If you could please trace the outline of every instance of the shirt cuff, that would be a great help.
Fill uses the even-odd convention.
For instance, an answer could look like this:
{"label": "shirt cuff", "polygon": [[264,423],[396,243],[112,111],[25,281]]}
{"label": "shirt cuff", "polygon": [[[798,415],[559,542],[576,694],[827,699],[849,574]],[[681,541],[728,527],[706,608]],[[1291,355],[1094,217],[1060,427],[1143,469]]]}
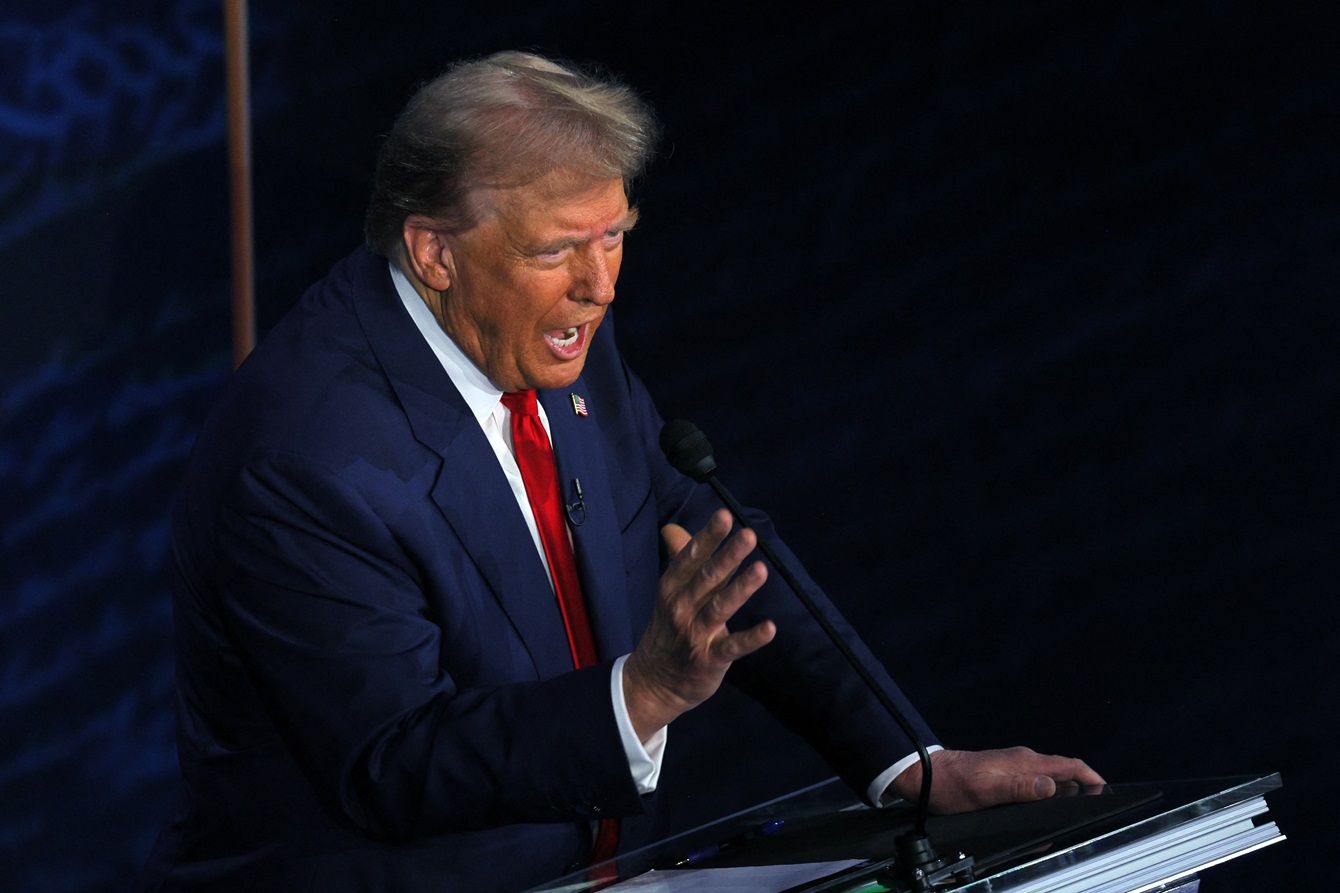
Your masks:
{"label": "shirt cuff", "polygon": [[[899,796],[888,790],[889,786],[896,777],[920,759],[918,753],[914,752],[896,762],[874,779],[867,790],[867,801],[878,807],[886,806],[897,800]],[[932,745],[927,748],[928,753],[934,753],[945,749],[940,745]]]}
{"label": "shirt cuff", "polygon": [[611,679],[611,694],[616,721],[633,780],[640,794],[646,795],[654,792],[658,784],[667,736],[667,728],[663,727],[655,732],[644,745],[634,731],[625,700],[622,682],[622,669],[629,655],[624,655],[614,662]]}

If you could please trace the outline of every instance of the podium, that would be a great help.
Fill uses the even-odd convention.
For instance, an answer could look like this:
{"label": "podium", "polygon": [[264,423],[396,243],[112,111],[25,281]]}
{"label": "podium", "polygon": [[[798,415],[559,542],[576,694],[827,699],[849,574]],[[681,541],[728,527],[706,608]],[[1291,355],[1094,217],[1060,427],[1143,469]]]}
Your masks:
{"label": "podium", "polygon": [[[1064,791],[1049,800],[1001,806],[969,814],[932,817],[926,830],[942,856],[964,853],[972,863],[953,886],[933,887],[973,893],[1137,893],[1156,890],[1189,893],[1197,889],[1201,871],[1286,839],[1269,815],[1266,794],[1283,786],[1278,774],[1213,779],[1113,785]],[[697,893],[701,891],[767,893],[876,893],[909,888],[897,879],[893,840],[914,823],[911,807],[874,810],[863,805],[838,779],[832,779],[683,833],[535,889],[532,893],[630,893]]]}

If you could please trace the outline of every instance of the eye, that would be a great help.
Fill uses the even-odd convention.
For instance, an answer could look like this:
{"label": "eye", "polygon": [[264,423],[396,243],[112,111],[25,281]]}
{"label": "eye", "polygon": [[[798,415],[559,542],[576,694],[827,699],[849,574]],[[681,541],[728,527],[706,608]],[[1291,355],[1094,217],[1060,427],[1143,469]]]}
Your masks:
{"label": "eye", "polygon": [[560,246],[550,249],[546,249],[538,251],[534,255],[536,259],[542,262],[555,262],[560,260],[566,255],[569,250],[569,246]]}
{"label": "eye", "polygon": [[606,232],[603,238],[604,245],[608,248],[612,248],[618,246],[623,240],[625,230],[614,230]]}

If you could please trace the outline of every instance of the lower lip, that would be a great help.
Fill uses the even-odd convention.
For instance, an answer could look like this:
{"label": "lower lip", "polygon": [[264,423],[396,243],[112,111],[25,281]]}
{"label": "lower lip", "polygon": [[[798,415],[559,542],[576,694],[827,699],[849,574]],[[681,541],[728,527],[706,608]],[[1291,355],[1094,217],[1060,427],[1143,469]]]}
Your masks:
{"label": "lower lip", "polygon": [[577,327],[576,337],[571,344],[563,345],[556,344],[547,333],[544,340],[555,356],[561,360],[568,361],[576,358],[582,355],[585,349],[589,331],[589,323]]}

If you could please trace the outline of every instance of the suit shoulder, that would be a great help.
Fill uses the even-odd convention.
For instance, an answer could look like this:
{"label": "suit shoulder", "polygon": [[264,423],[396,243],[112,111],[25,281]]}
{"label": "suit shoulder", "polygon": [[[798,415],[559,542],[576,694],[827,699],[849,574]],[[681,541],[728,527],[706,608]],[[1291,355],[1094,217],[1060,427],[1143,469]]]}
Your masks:
{"label": "suit shoulder", "polygon": [[[371,343],[360,302],[380,302],[383,316],[402,311],[374,276],[379,262],[384,277],[384,261],[354,254],[311,287],[258,346],[225,387],[199,439],[206,448],[231,454],[239,462],[245,453],[261,450],[289,452],[336,466],[360,455],[371,458],[379,453],[403,453],[414,439],[393,383]],[[406,338],[414,335],[407,316]]]}

